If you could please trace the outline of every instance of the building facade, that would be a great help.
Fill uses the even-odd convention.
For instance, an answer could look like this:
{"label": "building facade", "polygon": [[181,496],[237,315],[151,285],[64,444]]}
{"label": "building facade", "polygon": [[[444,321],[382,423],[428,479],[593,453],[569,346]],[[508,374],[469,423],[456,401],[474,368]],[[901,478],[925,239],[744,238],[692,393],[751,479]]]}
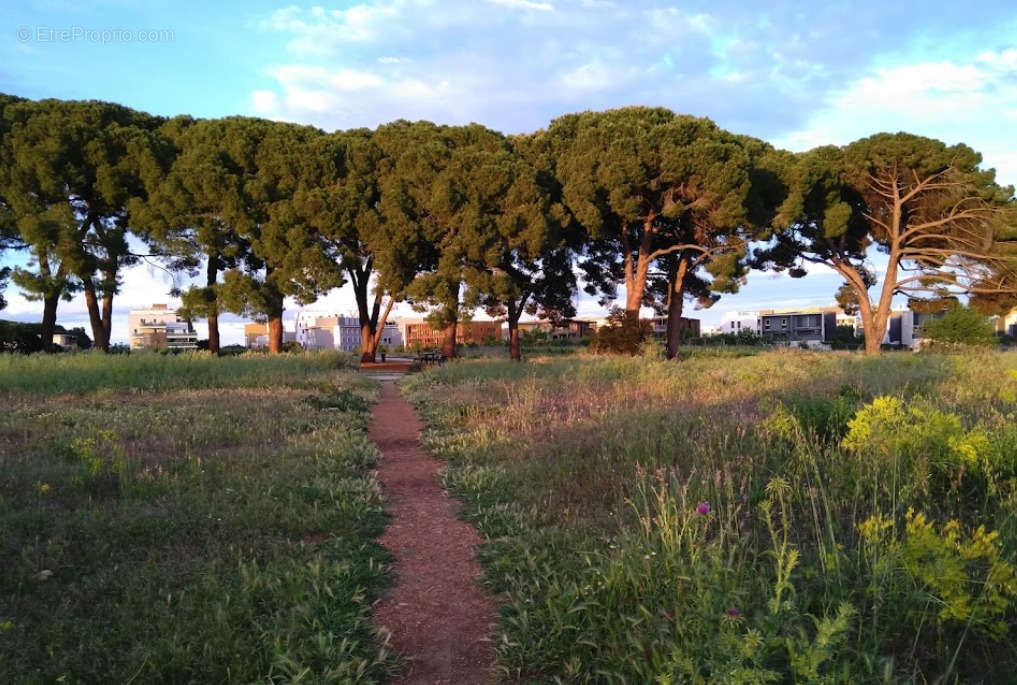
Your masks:
{"label": "building facade", "polygon": [[909,309],[893,310],[888,319],[887,331],[884,335],[882,344],[915,349],[921,346],[923,339],[921,332],[921,327],[924,322],[934,318],[940,318],[945,315],[947,310],[931,313],[920,313]]}
{"label": "building facade", "polygon": [[296,342],[307,350],[337,349],[341,340],[337,340],[336,332],[341,335],[342,331],[339,322],[346,317],[315,312],[299,311],[296,316],[294,333]]}
{"label": "building facade", "polygon": [[738,334],[744,330],[748,330],[758,335],[760,334],[760,320],[761,312],[757,311],[738,311],[725,314],[720,324],[715,328],[713,332],[719,334]]}
{"label": "building facade", "polygon": [[52,343],[64,350],[72,351],[80,349],[79,348],[77,336],[66,333],[58,332],[53,334]]}
{"label": "building facade", "polygon": [[[431,328],[430,324],[422,319],[400,319],[397,323],[405,346],[411,349],[440,347],[444,336],[444,331]],[[480,343],[492,339],[497,341],[502,339],[502,323],[498,321],[476,321],[464,322],[460,321],[457,326],[456,344]]]}
{"label": "building facade", "polygon": [[[268,323],[246,323],[244,329],[245,347],[251,350],[262,351],[267,350],[269,346],[268,339]],[[295,332],[283,330],[283,343],[295,342]]]}
{"label": "building facade", "polygon": [[[592,335],[595,331],[597,326],[596,321],[581,319],[565,319],[557,325],[548,320],[518,322],[519,335],[540,331],[546,334],[548,339],[561,340],[578,339]],[[508,326],[504,325],[502,333],[503,338],[508,340],[509,334]]]}
{"label": "building facade", "polygon": [[[698,338],[701,334],[701,323],[699,319],[684,317],[680,317],[678,327],[680,337],[686,337],[686,331],[692,331],[688,335]],[[650,320],[652,324],[654,336],[660,338],[666,337],[668,316],[656,316]]]}
{"label": "building facade", "polygon": [[[352,315],[328,314],[302,311],[297,314],[295,325],[295,340],[308,350],[334,349],[348,351],[360,350],[362,344],[361,329],[359,316]],[[379,344],[395,348],[403,344],[402,335],[397,324],[388,320],[383,327]]]}
{"label": "building facade", "polygon": [[760,314],[760,334],[765,340],[775,343],[783,343],[792,346],[799,346],[803,344],[823,344],[828,341],[837,324],[836,312],[830,311],[825,312],[789,312]]}
{"label": "building facade", "polygon": [[166,349],[173,350],[197,350],[197,335],[190,323],[177,316],[175,310],[170,310],[166,304],[155,304],[149,309],[131,309],[128,316],[129,344],[131,350],[151,349],[156,350]]}

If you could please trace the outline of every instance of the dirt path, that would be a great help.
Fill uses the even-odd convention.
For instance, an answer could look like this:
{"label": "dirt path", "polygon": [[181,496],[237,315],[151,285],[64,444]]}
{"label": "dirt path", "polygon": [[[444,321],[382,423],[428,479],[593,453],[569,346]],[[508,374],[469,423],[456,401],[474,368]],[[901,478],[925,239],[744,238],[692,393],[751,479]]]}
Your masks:
{"label": "dirt path", "polygon": [[395,556],[396,584],[390,593],[376,605],[373,622],[392,631],[392,648],[408,662],[397,683],[477,685],[494,682],[492,667],[494,657],[491,639],[495,618],[495,603],[476,585],[481,569],[474,557],[473,548],[480,540],[474,528],[456,518],[456,505],[435,481],[439,463],[420,448],[419,435],[422,425],[411,405],[401,398],[392,382],[384,382],[382,398],[373,409],[369,435],[383,453],[378,475],[390,500],[391,523],[379,541]]}

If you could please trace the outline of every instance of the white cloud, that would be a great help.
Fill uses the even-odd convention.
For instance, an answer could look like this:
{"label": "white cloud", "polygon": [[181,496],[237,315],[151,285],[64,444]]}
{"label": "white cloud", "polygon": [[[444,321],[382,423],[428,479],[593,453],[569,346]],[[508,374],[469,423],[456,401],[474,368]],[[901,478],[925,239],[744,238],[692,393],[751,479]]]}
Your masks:
{"label": "white cloud", "polygon": [[384,35],[386,25],[396,17],[398,12],[397,3],[389,3],[355,5],[345,10],[327,10],[319,6],[306,9],[294,5],[276,10],[262,24],[263,29],[293,34],[294,38],[289,45],[290,49],[299,53],[329,53],[337,43],[370,43]]}
{"label": "white cloud", "polygon": [[541,11],[553,11],[554,7],[550,3],[544,2],[534,2],[530,0],[487,0],[488,3],[499,5],[512,8],[536,10]]}
{"label": "white cloud", "polygon": [[592,62],[560,74],[558,78],[558,85],[566,89],[583,91],[606,90],[620,83],[625,77],[624,72],[614,69],[600,62]]}
{"label": "white cloud", "polygon": [[1010,134],[1013,125],[1010,120],[1017,112],[1017,49],[1000,52],[985,52],[969,60],[922,62],[882,68],[851,83],[820,106],[805,127],[773,142],[799,151],[824,144],[841,144],[880,131],[905,131],[938,138],[948,143],[964,142],[983,153],[985,166],[996,167],[998,181],[1008,184],[1017,183],[1017,140]]}
{"label": "white cloud", "polygon": [[[376,125],[399,118],[426,118],[449,124],[479,121],[508,132],[533,130],[565,111],[639,103],[668,105],[683,110],[674,101],[692,97],[688,82],[675,89],[675,72],[696,69],[712,59],[707,32],[719,22],[711,15],[597,0],[488,0],[484,2],[434,2],[430,0],[362,0],[348,10],[290,7],[278,10],[262,23],[262,29],[287,38],[288,60],[265,70],[275,81],[260,88],[278,93],[278,102],[258,101],[264,107],[278,104],[273,116],[329,129]],[[610,97],[631,98],[636,92],[638,99],[606,104]],[[492,11],[492,4],[516,11]],[[659,22],[663,30],[654,29],[649,22]],[[744,73],[739,68],[725,73]]]}
{"label": "white cloud", "polygon": [[279,106],[278,96],[275,92],[267,90],[257,90],[252,93],[252,106],[255,112],[262,114],[271,114],[278,110]]}

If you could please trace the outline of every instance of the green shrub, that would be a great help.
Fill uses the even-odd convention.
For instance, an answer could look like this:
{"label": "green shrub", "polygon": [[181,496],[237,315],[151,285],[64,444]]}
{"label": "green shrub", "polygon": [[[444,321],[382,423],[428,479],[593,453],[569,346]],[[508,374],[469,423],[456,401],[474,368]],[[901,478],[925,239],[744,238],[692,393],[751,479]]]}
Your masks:
{"label": "green shrub", "polygon": [[1007,620],[1017,596],[1017,572],[1012,564],[1003,558],[998,534],[980,526],[965,535],[958,520],[951,520],[939,528],[922,514],[910,509],[906,513],[904,535],[897,534],[894,521],[877,514],[858,525],[873,579],[879,579],[878,586],[873,586],[872,592],[892,598],[896,602],[895,619],[908,621],[913,632],[921,635],[931,614],[939,624],[949,623],[959,631],[982,632],[994,640],[1002,639],[1009,631]]}
{"label": "green shrub", "polygon": [[983,480],[991,471],[991,446],[986,432],[980,428],[965,430],[958,415],[905,403],[898,398],[881,396],[864,406],[848,424],[848,431],[842,442],[844,447],[865,460],[886,488],[898,489],[906,502],[915,502],[924,497],[938,498],[963,492],[967,474]]}
{"label": "green shrub", "polygon": [[920,333],[922,338],[929,341],[933,346],[943,346],[947,347],[964,346],[990,347],[998,344],[994,327],[989,318],[969,307],[955,306],[947,311],[942,317],[929,319],[922,323]]}
{"label": "green shrub", "polygon": [[613,308],[607,319],[607,324],[596,329],[591,347],[594,352],[635,355],[639,353],[644,342],[652,336],[652,324],[645,320],[640,320],[637,312],[631,312],[618,308]]}

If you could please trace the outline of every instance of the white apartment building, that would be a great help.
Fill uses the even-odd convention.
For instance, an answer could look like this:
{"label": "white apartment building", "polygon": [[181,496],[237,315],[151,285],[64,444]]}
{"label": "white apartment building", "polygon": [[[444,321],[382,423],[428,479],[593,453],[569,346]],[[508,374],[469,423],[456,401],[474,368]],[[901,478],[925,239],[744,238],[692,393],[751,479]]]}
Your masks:
{"label": "white apartment building", "polygon": [[758,335],[763,335],[763,317],[774,314],[823,314],[832,313],[836,316],[834,325],[856,327],[856,316],[846,314],[838,307],[833,306],[829,307],[816,307],[801,309],[775,309],[727,312],[714,332],[724,334],[736,334],[744,330],[748,330]]}
{"label": "white apartment building", "polygon": [[[295,323],[295,340],[306,349],[313,350],[334,349],[348,351],[360,349],[362,343],[359,317],[355,315],[345,315],[306,311],[299,311]],[[392,347],[404,344],[397,322],[387,321],[383,328],[380,344]]]}
{"label": "white apartment building", "polygon": [[760,320],[761,312],[757,311],[737,311],[726,313],[722,319],[721,323],[716,327],[715,332],[721,334],[729,333],[736,334],[744,330],[748,330],[758,335],[761,333],[760,326]]}
{"label": "white apartment building", "polygon": [[947,310],[929,314],[918,313],[908,309],[892,310],[889,318],[886,332],[883,340],[883,344],[906,347],[913,350],[922,346],[921,326],[923,322],[933,318],[941,318]]}
{"label": "white apartment building", "polygon": [[132,350],[148,349],[197,350],[197,334],[189,323],[178,317],[175,311],[168,308],[167,304],[153,304],[150,309],[131,309],[128,316],[128,326],[130,346]]}

